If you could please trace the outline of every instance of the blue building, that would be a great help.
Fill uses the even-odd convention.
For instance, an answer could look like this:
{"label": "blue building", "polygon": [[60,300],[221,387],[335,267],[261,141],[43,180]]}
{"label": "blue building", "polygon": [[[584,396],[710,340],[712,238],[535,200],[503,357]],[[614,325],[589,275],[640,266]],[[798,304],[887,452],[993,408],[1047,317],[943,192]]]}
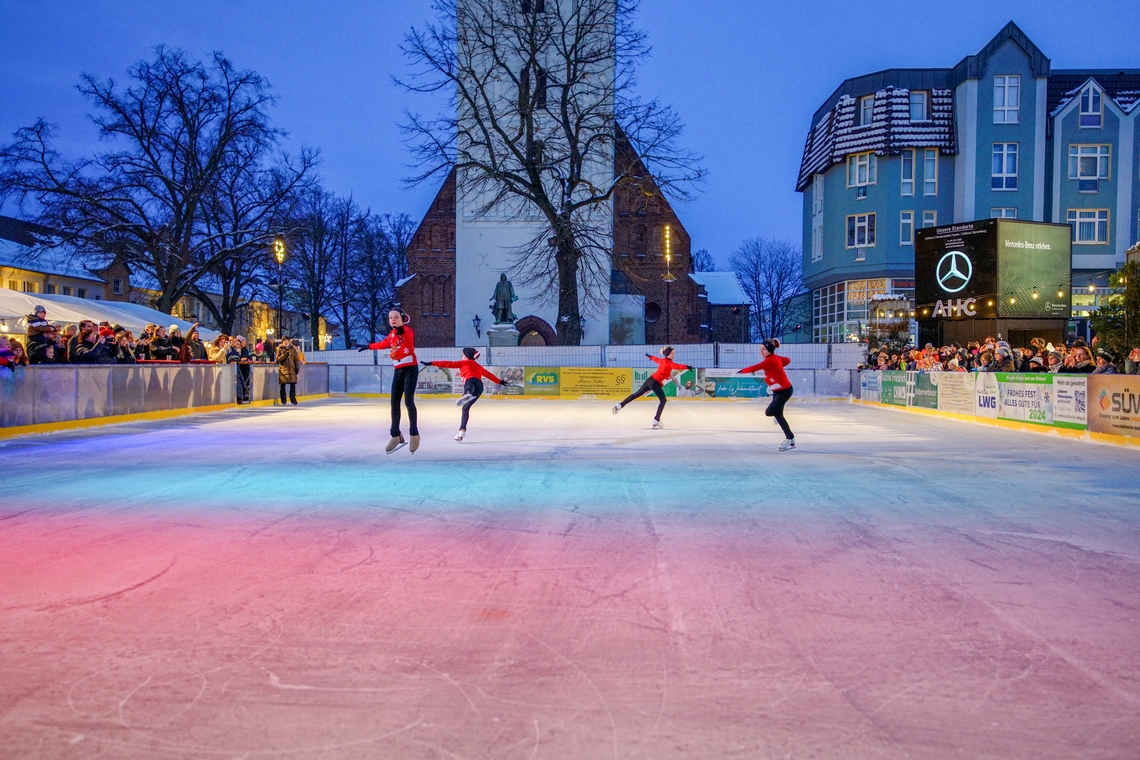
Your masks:
{"label": "blue building", "polygon": [[914,229],[996,217],[1072,224],[1073,316],[1084,316],[1106,292],[1107,276],[1124,262],[1124,253],[1140,236],[1140,140],[1135,132],[1140,106],[1140,70],[1052,70],[1050,61],[1012,21],[979,52],[946,69],[892,69],[845,80],[816,111],[805,147],[796,189],[803,194],[803,280],[812,293],[812,339],[817,342],[859,341],[867,329],[869,304],[876,295],[888,294],[914,300]]}

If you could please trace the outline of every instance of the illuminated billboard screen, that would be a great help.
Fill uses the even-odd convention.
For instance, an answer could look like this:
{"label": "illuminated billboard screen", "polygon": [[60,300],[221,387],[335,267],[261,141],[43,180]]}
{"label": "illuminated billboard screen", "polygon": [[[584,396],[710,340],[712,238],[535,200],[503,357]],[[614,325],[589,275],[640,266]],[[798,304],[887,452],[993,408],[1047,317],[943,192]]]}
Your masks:
{"label": "illuminated billboard screen", "polygon": [[915,276],[916,280],[916,305],[919,319],[950,318],[994,317],[998,283],[996,250],[997,236],[997,220],[983,220],[973,222],[918,230],[916,234]]}
{"label": "illuminated billboard screen", "polygon": [[1046,224],[999,219],[997,230],[998,291],[999,295],[998,314],[1003,317],[1070,318],[1071,313],[1071,230],[1068,225]]}

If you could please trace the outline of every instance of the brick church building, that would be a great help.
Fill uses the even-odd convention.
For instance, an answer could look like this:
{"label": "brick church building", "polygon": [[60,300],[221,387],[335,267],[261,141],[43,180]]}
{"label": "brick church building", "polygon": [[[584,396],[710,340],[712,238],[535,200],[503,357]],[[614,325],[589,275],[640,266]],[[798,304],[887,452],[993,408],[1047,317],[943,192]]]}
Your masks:
{"label": "brick church building", "polygon": [[[634,296],[633,303],[643,303],[644,341],[648,344],[708,342],[714,340],[712,312],[704,288],[689,276],[692,272],[691,239],[671,205],[648,176],[648,172],[627,141],[618,140],[614,167],[634,165],[631,175],[645,179],[623,183],[614,193],[611,296]],[[472,321],[478,315],[484,330],[493,322],[489,307],[491,292],[486,292],[487,307],[479,314],[456,314],[456,288],[463,285],[456,278],[457,201],[456,174],[454,170],[446,178],[407,248],[409,275],[398,290],[399,305],[412,317],[419,346],[453,346],[458,344],[457,319],[463,322],[462,328],[470,331]],[[552,345],[556,343],[555,326],[535,314],[519,313],[516,324],[522,345]],[[667,267],[665,253],[667,236],[673,262]],[[638,342],[612,335],[610,342]],[[674,279],[670,284],[664,280],[668,267]]]}

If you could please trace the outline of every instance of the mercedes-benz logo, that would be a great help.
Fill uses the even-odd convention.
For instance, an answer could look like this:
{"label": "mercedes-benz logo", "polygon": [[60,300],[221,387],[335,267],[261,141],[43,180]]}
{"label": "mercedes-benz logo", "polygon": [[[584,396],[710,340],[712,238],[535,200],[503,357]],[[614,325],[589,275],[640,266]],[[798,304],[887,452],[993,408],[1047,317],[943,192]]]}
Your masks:
{"label": "mercedes-benz logo", "polygon": [[939,285],[943,290],[949,293],[956,293],[965,288],[972,276],[972,263],[967,255],[961,251],[954,250],[947,253],[940,259],[936,267],[936,278]]}

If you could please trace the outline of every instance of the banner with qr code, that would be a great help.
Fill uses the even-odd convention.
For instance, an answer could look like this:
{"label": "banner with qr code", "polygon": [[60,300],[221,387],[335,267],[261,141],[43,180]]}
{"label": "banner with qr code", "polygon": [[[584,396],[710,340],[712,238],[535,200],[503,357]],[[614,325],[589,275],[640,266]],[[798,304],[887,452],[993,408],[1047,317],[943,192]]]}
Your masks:
{"label": "banner with qr code", "polygon": [[1051,376],[1054,390],[1053,409],[1053,426],[1081,430],[1087,429],[1088,413],[1087,409],[1088,389],[1088,378],[1084,375],[1055,374]]}

